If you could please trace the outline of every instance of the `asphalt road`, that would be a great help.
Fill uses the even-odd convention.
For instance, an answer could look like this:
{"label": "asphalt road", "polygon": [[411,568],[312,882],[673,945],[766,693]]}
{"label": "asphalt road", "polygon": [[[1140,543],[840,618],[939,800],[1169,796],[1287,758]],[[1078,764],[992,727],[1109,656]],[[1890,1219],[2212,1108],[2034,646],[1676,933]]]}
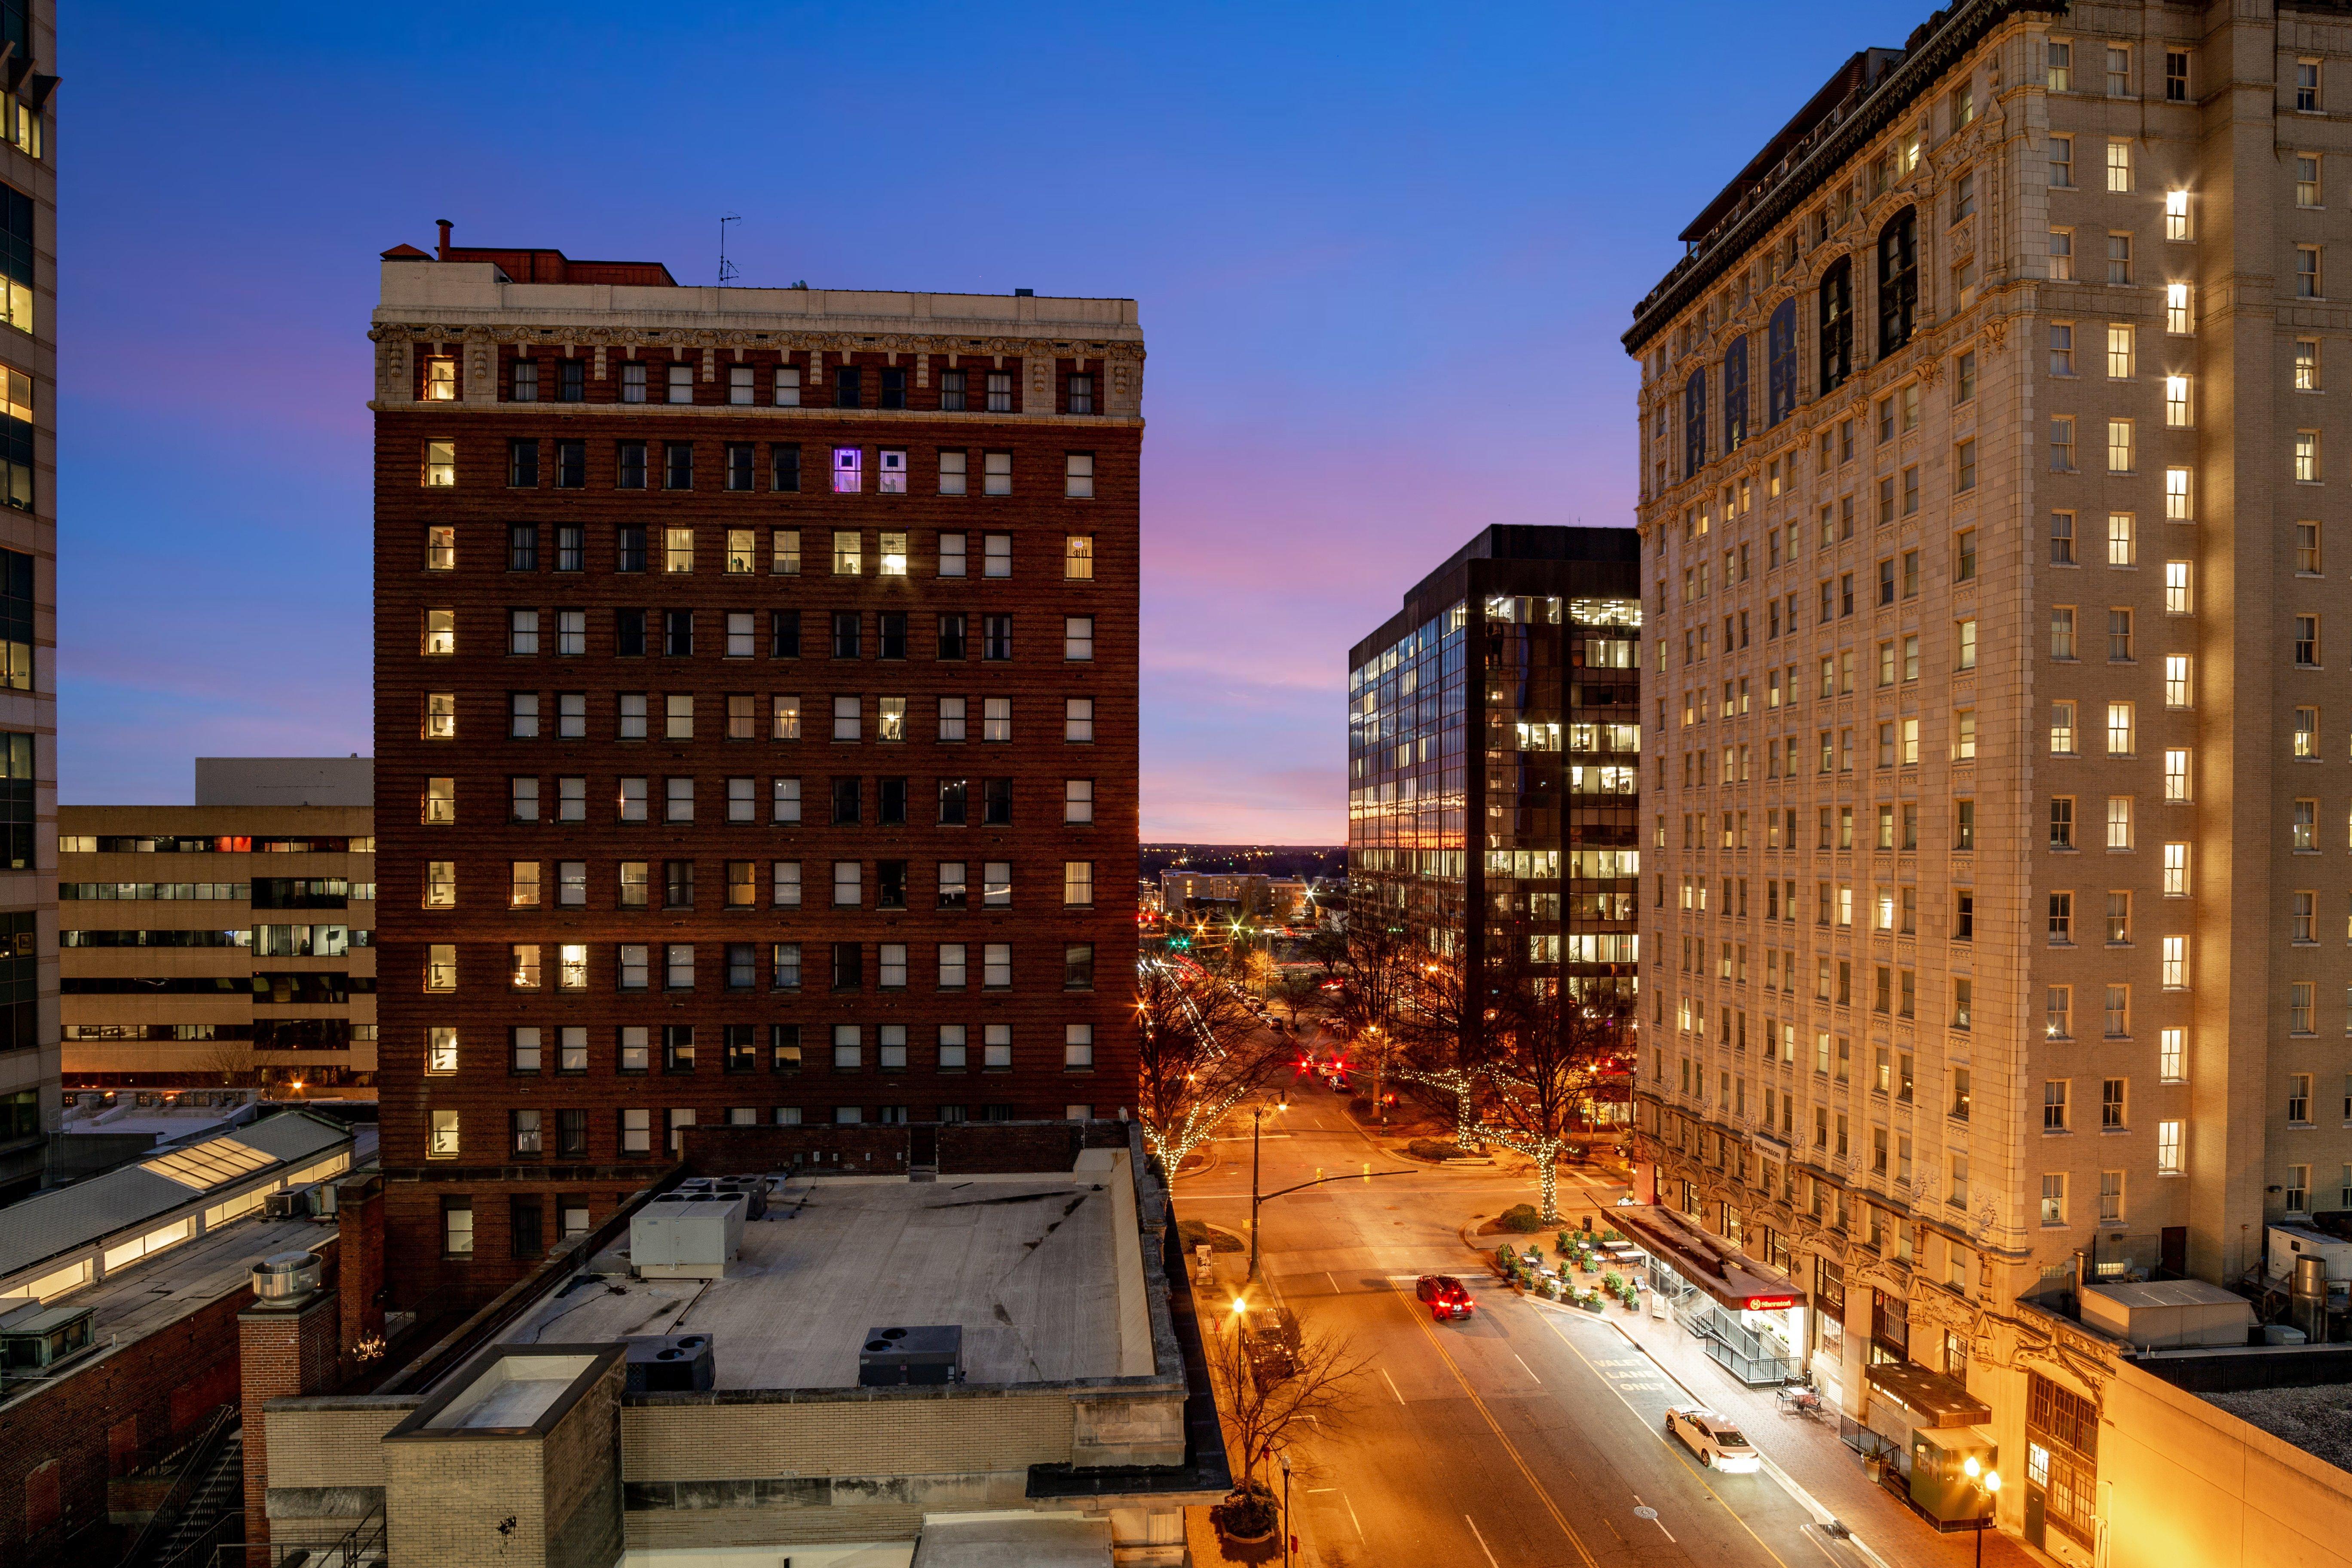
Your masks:
{"label": "asphalt road", "polygon": [[[1820,1535],[1808,1510],[1767,1474],[1727,1476],[1705,1468],[1663,1429],[1663,1410],[1686,1396],[1604,1319],[1517,1299],[1495,1286],[1457,1231],[1464,1219],[1533,1197],[1531,1180],[1498,1173],[1441,1173],[1377,1153],[1346,1119],[1339,1098],[1308,1079],[1293,1087],[1290,1110],[1265,1121],[1261,1191],[1363,1168],[1415,1173],[1312,1189],[1264,1205],[1262,1247],[1270,1287],[1309,1329],[1341,1332],[1374,1358],[1352,1416],[1297,1452],[1292,1501],[1310,1562],[1339,1568],[1412,1563],[1494,1568],[1561,1568],[1562,1564],[1859,1565],[1850,1549]],[[1177,1214],[1246,1231],[1251,1150],[1245,1116],[1237,1139],[1215,1144],[1217,1165],[1176,1184]],[[1452,1272],[1468,1280],[1481,1305],[1474,1319],[1434,1324],[1413,1297],[1413,1280],[1423,1272]],[[1608,1205],[1622,1191],[1584,1176],[1563,1178],[1563,1196]],[[1240,1282],[1246,1259],[1218,1255],[1221,1281]]]}

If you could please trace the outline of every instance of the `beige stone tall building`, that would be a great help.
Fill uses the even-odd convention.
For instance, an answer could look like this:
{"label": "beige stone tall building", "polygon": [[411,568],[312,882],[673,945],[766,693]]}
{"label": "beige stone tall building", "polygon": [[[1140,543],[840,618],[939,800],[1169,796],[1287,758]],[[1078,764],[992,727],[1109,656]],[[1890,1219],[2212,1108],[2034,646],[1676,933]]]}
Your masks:
{"label": "beige stone tall building", "polygon": [[1920,1415],[1895,1394],[1979,1402],[2012,1479],[2000,1517],[2056,1551],[2090,1550],[2096,1455],[2068,1445],[2100,1390],[2025,1301],[2062,1306],[2076,1273],[2233,1282],[2262,1265],[2265,1223],[2352,1209],[2352,708],[2342,672],[2352,658],[2352,423],[2340,413],[2352,365],[2352,16],[2330,5],[2036,5],[1967,0],[1892,48],[1857,53],[1683,234],[1689,252],[1635,310],[1650,645],[1641,1159],[1661,1202],[1797,1287],[1797,1312],[1733,1314],[1750,1348],[1807,1358],[1852,1415],[1898,1445]]}

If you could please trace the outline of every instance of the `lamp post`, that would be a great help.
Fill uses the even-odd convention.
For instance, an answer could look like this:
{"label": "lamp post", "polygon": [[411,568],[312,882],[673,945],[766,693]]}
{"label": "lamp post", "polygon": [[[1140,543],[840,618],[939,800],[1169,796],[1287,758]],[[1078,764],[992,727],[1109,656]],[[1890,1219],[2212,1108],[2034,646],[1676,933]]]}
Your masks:
{"label": "lamp post", "polygon": [[1376,1022],[1367,1026],[1366,1033],[1370,1036],[1374,1067],[1374,1098],[1378,1124],[1381,1130],[1385,1131],[1385,1099],[1383,1091],[1384,1055],[1381,1047],[1381,1026]]}
{"label": "lamp post", "polygon": [[1979,1490],[1983,1500],[1983,1510],[1978,1521],[1976,1549],[1976,1568],[1981,1568],[1983,1533],[1990,1521],[1996,1496],[2002,1484],[1999,1471],[1982,1466],[1973,1455],[1964,1461],[1963,1468],[1971,1485]]}
{"label": "lamp post", "polygon": [[1286,1449],[1277,1455],[1284,1479],[1284,1491],[1282,1522],[1285,1568],[1290,1568],[1293,1537],[1290,1528],[1290,1488],[1292,1470],[1292,1462]]}
{"label": "lamp post", "polygon": [[[1252,1202],[1250,1237],[1250,1265],[1247,1284],[1255,1286],[1260,1279],[1259,1206],[1260,1133],[1263,1117],[1269,1109],[1262,1103],[1252,1107],[1253,1131]],[[1271,1110],[1286,1112],[1287,1101],[1279,1098]]]}

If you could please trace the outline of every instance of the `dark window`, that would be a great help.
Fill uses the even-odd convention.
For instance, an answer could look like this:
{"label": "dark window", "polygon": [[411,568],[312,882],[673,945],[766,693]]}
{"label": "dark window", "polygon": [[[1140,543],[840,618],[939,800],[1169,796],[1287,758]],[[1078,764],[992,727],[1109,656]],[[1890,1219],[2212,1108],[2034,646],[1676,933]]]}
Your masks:
{"label": "dark window", "polygon": [[961,613],[945,613],[939,616],[937,647],[937,658],[941,660],[961,660],[966,658],[966,616]]}
{"label": "dark window", "polygon": [[[755,988],[757,981],[757,947],[752,942],[727,943],[725,987],[732,991],[748,991]],[[728,1050],[727,1071],[749,1070],[751,1043],[746,1027],[742,1042],[743,1064],[739,1068],[736,1059],[735,1026],[729,1026],[727,1045]]]}
{"label": "dark window", "polygon": [[584,384],[585,366],[582,361],[567,359],[559,363],[558,387],[558,400],[563,402],[580,402],[585,399]]}
{"label": "dark window", "polygon": [[1090,374],[1072,374],[1066,379],[1066,412],[1072,415],[1091,415],[1097,412],[1095,391],[1095,377]]}
{"label": "dark window", "polygon": [[1685,392],[1685,479],[1694,477],[1704,465],[1706,454],[1706,391],[1704,366],[1693,370],[1686,383]]}
{"label": "dark window", "polygon": [[730,491],[749,491],[753,489],[754,445],[748,443],[728,443],[725,448],[725,488]]}
{"label": "dark window", "polygon": [[615,654],[622,657],[643,657],[646,652],[646,611],[641,608],[620,608],[615,611]]}
{"label": "dark window", "polygon": [[581,1109],[566,1109],[556,1111],[556,1152],[560,1157],[584,1158],[587,1153],[587,1112]]}
{"label": "dark window", "polygon": [[1825,271],[1818,290],[1819,329],[1819,384],[1816,395],[1824,395],[1843,384],[1851,374],[1852,344],[1852,258],[1843,256]]}
{"label": "dark window", "polygon": [[940,374],[940,407],[942,411],[967,411],[967,372],[958,369],[943,370]]}
{"label": "dark window", "polygon": [[0,733],[0,863],[13,869],[30,869],[35,864],[33,843],[35,819],[34,736],[28,733]]}
{"label": "dark window", "polygon": [[797,493],[801,488],[801,448],[796,445],[777,444],[772,448],[772,490],[782,493]]}
{"label": "dark window", "polygon": [[514,572],[536,572],[539,566],[539,527],[535,524],[519,523],[509,526],[509,570]]}
{"label": "dark window", "polygon": [[1090,943],[1066,944],[1064,987],[1066,991],[1090,991],[1094,989],[1094,946]]}
{"label": "dark window", "polygon": [[860,657],[860,615],[856,612],[834,612],[832,618],[832,657],[837,659],[854,659]]}
{"label": "dark window", "polygon": [[[723,1026],[724,1052],[724,1070],[729,1073],[748,1073],[757,1069],[758,1055],[755,1041],[754,1026],[746,1024],[731,1024]],[[730,948],[730,973],[731,976],[733,949]],[[753,951],[748,944],[743,951],[748,953]]]}
{"label": "dark window", "polygon": [[664,861],[665,885],[665,908],[689,910],[694,907],[695,890],[695,862],[690,859],[673,859]]}
{"label": "dark window", "polygon": [[[31,291],[35,287],[35,206],[31,197],[10,187],[0,185],[0,273]],[[28,43],[18,34],[10,35],[17,39],[16,59],[29,60]],[[12,3],[5,9],[13,14],[19,9]]]}
{"label": "dark window", "polygon": [[518,358],[511,365],[510,400],[517,402],[535,402],[539,400],[540,374],[538,363],[527,358]]}
{"label": "dark window", "polygon": [[856,408],[862,405],[861,371],[855,366],[836,366],[834,372],[834,406],[840,408]]}
{"label": "dark window", "polygon": [[939,783],[939,822],[942,825],[965,825],[967,821],[967,781],[962,779],[940,779]]}
{"label": "dark window", "polygon": [[1917,302],[1917,279],[1916,237],[1916,209],[1906,208],[1883,227],[1878,243],[1879,354],[1882,359],[1902,348],[1912,335]]}
{"label": "dark window", "polygon": [[770,1026],[771,1070],[777,1072],[798,1072],[801,1068],[800,1025],[780,1023]]}
{"label": "dark window", "polygon": [[616,529],[616,571],[625,574],[643,573],[647,570],[647,542],[646,527],[639,524],[623,524]]}
{"label": "dark window", "polygon": [[984,826],[1008,825],[1012,822],[1013,780],[1009,778],[992,778],[984,780]]}
{"label": "dark window", "polygon": [[1748,338],[1744,333],[1728,345],[1724,361],[1723,385],[1724,451],[1727,456],[1746,441],[1748,399]]}
{"label": "dark window", "polygon": [[694,613],[690,610],[674,609],[664,612],[664,652],[666,657],[679,658],[692,657],[694,650]]}
{"label": "dark window", "polygon": [[584,488],[586,465],[585,452],[586,443],[582,440],[560,440],[555,443],[556,458],[556,487],[571,489]]}
{"label": "dark window", "polygon": [[665,443],[666,473],[664,488],[675,490],[691,490],[694,483],[693,446],[686,442]]}
{"label": "dark window", "polygon": [[907,617],[904,612],[886,611],[880,613],[878,618],[879,647],[878,658],[887,660],[904,660],[907,656]]}
{"label": "dark window", "polygon": [[854,991],[862,988],[862,945],[856,942],[835,942],[831,944],[832,959],[832,988],[836,991]]}
{"label": "dark window", "polygon": [[514,1258],[530,1258],[541,1256],[544,1251],[544,1199],[535,1195],[510,1197],[510,1252]]}
{"label": "dark window", "polygon": [[575,525],[558,525],[558,556],[556,571],[576,573],[584,570],[584,528]]}
{"label": "dark window", "polygon": [[907,372],[901,368],[884,368],[880,373],[879,406],[885,409],[903,409],[907,406],[906,398]]}
{"label": "dark window", "polygon": [[343,879],[255,878],[250,884],[250,904],[253,909],[345,909],[348,903],[349,883]]}
{"label": "dark window", "polygon": [[861,820],[861,792],[859,780],[856,776],[834,777],[832,781],[832,822],[836,825],[856,825]]}
{"label": "dark window", "polygon": [[509,486],[515,488],[537,488],[540,481],[540,442],[535,439],[509,439]]}
{"label": "dark window", "polygon": [[[877,862],[877,895],[876,908],[880,909],[902,910],[907,908],[908,862],[904,860],[881,860]],[[903,794],[903,781],[896,781],[901,784]]]}
{"label": "dark window", "polygon": [[885,826],[904,826],[907,820],[908,779],[901,777],[885,777],[878,780],[878,822]]}
{"label": "dark window", "polygon": [[444,1257],[471,1257],[473,1249],[472,1201],[470,1197],[443,1197],[440,1205],[442,1215],[442,1248]]}
{"label": "dark window", "polygon": [[988,660],[1009,660],[1012,657],[1012,617],[1008,615],[990,615],[983,617],[983,659]]}
{"label": "dark window", "polygon": [[2165,58],[2165,95],[2167,101],[2184,102],[2188,100],[2189,56],[2185,52],[2167,51]]}
{"label": "dark window", "polygon": [[626,489],[644,489],[646,486],[646,447],[643,441],[625,441],[618,443],[617,455],[616,488]]}
{"label": "dark window", "polygon": [[1794,300],[1784,300],[1773,312],[1768,324],[1768,359],[1767,426],[1776,425],[1793,412],[1797,401],[1796,309]]}
{"label": "dark window", "polygon": [[691,1074],[696,1068],[696,1049],[695,1026],[690,1025],[664,1025],[663,1030],[664,1067],[666,1072]]}
{"label": "dark window", "polygon": [[776,610],[771,612],[771,657],[797,658],[801,652],[801,612],[797,610]]}

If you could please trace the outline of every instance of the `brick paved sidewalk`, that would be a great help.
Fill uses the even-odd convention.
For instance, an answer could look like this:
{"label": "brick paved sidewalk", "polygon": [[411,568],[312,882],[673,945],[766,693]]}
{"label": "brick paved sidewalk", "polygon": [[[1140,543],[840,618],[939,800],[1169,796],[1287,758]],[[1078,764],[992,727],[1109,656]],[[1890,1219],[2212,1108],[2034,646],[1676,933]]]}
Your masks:
{"label": "brick paved sidewalk", "polygon": [[[1865,1547],[1889,1568],[1971,1568],[1977,1543],[1971,1532],[1939,1533],[1867,1478],[1860,1458],[1841,1440],[1834,1413],[1809,1419],[1782,1412],[1771,1389],[1749,1389],[1706,1355],[1699,1340],[1674,1320],[1611,1311],[1603,1320],[1629,1335],[1696,1398],[1734,1420],[1768,1459],[1819,1506],[1851,1528]],[[2039,1568],[2053,1561],[1996,1531],[1982,1542],[1987,1568]]]}

